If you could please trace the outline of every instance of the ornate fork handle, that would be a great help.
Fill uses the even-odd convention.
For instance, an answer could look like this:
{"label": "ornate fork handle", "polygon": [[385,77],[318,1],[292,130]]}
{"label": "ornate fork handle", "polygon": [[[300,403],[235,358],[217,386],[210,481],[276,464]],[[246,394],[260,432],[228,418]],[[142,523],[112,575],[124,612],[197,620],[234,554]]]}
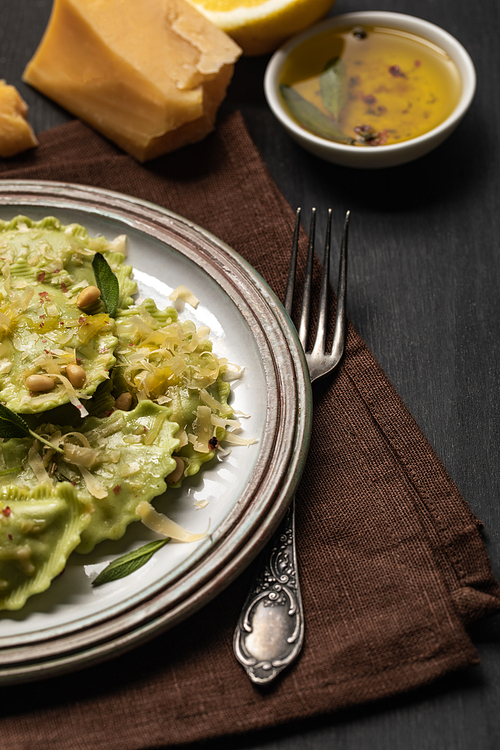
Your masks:
{"label": "ornate fork handle", "polygon": [[234,650],[237,658],[245,669],[251,681],[261,685],[271,681],[286,667],[293,661],[302,648],[304,633],[304,617],[298,577],[294,527],[295,523],[294,505],[295,498],[292,503],[264,555],[255,581],[240,615],[234,638]]}
{"label": "ornate fork handle", "polygon": [[[254,683],[263,684],[270,682],[295,659],[301,649],[304,637],[304,616],[299,584],[295,543],[295,497],[271,544],[264,552],[263,563],[240,616],[234,637],[234,650],[236,657]],[[317,330],[312,351],[305,354],[312,382],[333,371],[338,366],[344,350],[346,331],[347,238],[350,212],[346,213],[341,246],[335,327],[331,353],[325,353],[327,330],[329,270],[330,265],[332,209],[329,209],[324,251],[323,273]],[[311,298],[316,212],[313,208],[311,219],[299,334],[302,347],[306,350]],[[285,310],[291,315],[294,290],[300,220],[300,210],[298,208],[295,227],[285,303]]]}

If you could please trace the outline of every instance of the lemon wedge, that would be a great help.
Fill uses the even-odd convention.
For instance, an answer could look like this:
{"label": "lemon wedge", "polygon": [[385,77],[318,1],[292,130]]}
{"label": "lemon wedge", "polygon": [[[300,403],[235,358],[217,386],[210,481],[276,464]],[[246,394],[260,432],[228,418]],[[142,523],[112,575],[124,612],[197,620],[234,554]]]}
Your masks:
{"label": "lemon wedge", "polygon": [[230,35],[243,50],[244,54],[251,56],[266,54],[273,51],[290,36],[306,28],[327,14],[336,0],[189,0],[189,2],[218,27]]}

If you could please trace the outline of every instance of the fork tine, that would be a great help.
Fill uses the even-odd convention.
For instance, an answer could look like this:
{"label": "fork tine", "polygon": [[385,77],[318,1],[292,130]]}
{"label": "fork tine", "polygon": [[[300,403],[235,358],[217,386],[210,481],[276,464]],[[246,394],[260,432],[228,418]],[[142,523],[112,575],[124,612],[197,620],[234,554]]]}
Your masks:
{"label": "fork tine", "polygon": [[328,209],[328,213],[325,242],[321,290],[317,330],[313,348],[313,353],[324,354],[325,350],[327,334],[328,298],[328,294],[330,270],[331,238],[332,209]]}
{"label": "fork tine", "polygon": [[286,293],[285,300],[285,310],[291,318],[292,313],[294,290],[296,270],[300,222],[301,208],[299,207],[296,212],[296,219],[292,247]]}
{"label": "fork tine", "polygon": [[305,274],[303,290],[302,305],[299,329],[299,339],[305,351],[306,350],[308,334],[310,313],[312,284],[312,278],[316,220],[316,208],[312,208],[309,238],[309,243]]}
{"label": "fork tine", "polygon": [[346,211],[344,226],[342,238],[339,266],[339,273],[337,295],[337,306],[335,326],[331,356],[338,362],[342,356],[344,350],[346,334],[346,298],[347,276],[347,264],[348,234],[350,215],[350,211]]}

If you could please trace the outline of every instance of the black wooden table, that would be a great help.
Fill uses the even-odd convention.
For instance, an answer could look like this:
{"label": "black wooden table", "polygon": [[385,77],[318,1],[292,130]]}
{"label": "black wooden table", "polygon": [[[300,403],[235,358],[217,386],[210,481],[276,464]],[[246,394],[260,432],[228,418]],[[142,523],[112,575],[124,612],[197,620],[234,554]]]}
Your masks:
{"label": "black wooden table", "polygon": [[[293,207],[333,208],[337,229],[347,208],[352,209],[348,309],[349,315],[437,452],[474,513],[484,522],[486,543],[495,574],[500,579],[500,511],[498,479],[500,466],[500,303],[500,170],[498,124],[500,120],[500,3],[496,0],[365,0],[338,0],[333,13],[378,9],[414,14],[445,28],[463,43],[475,61],[479,87],[471,110],[451,138],[431,154],[405,166],[385,170],[363,171],[332,166],[304,152],[284,133],[266,106],[261,83],[268,57],[240,60],[224,108],[241,109],[249,130],[282,193]],[[335,750],[494,750],[500,746],[500,617],[474,625],[472,636],[481,658],[481,666],[452,675],[429,687],[406,695],[304,724],[267,731],[257,735],[202,744],[205,749]],[[0,0],[0,77],[15,85],[30,106],[30,121],[37,133],[71,119],[67,113],[21,82],[22,71],[36,48],[49,16],[52,0]]]}

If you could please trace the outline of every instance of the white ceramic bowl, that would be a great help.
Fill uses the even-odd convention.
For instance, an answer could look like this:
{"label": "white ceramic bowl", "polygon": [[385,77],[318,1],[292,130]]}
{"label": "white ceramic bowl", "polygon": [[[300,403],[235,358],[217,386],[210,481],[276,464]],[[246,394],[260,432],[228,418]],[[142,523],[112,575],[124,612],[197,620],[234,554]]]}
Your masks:
{"label": "white ceramic bowl", "polygon": [[[313,154],[326,160],[340,165],[361,168],[376,168],[394,166],[408,162],[426,154],[446,139],[458,125],[471,104],[476,89],[476,75],[473,63],[465,48],[451,35],[436,25],[416,17],[398,13],[379,11],[365,11],[333,16],[292,38],[273,55],[267,67],[264,84],[265,94],[271,110],[290,135],[302,146]],[[298,124],[285,109],[279,91],[280,77],[285,60],[296,47],[317,34],[332,28],[351,25],[388,27],[412,33],[440,47],[450,56],[457,66],[462,80],[462,93],[454,110],[446,120],[429,132],[404,142],[372,148],[364,148],[333,142],[314,135]]]}

